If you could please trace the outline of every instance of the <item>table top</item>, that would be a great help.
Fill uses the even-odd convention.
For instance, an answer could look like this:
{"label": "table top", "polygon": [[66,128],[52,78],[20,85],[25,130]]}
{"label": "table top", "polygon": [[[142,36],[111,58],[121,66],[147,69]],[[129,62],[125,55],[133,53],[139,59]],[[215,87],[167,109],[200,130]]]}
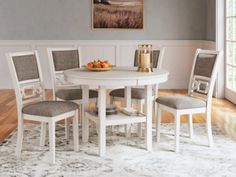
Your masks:
{"label": "table top", "polygon": [[158,84],[167,81],[169,73],[169,72],[163,69],[154,69],[153,72],[147,73],[149,72],[137,72],[137,67],[113,67],[110,71],[96,72],[87,70],[86,68],[73,69],[65,71],[64,70],[65,79],[70,82],[83,85],[104,86],[136,86],[149,85]]}

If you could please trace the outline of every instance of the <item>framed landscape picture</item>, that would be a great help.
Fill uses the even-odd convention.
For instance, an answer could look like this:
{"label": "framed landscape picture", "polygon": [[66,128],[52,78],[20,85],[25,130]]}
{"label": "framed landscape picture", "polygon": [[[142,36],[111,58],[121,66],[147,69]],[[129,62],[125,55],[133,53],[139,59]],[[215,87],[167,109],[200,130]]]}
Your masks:
{"label": "framed landscape picture", "polygon": [[143,12],[143,0],[92,0],[92,25],[93,29],[143,29]]}

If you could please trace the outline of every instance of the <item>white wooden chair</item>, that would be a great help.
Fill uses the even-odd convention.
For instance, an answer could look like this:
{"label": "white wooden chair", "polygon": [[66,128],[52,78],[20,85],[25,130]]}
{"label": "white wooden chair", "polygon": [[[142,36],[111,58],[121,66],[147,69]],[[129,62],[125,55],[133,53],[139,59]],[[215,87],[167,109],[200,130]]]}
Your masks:
{"label": "white wooden chair", "polygon": [[[143,113],[146,110],[143,110],[143,109],[145,102],[145,92],[144,88],[131,88],[131,94],[132,104],[137,104],[138,106],[139,111]],[[165,48],[158,48],[153,51],[153,64],[154,68],[161,68],[165,50]],[[124,102],[125,96],[125,89],[123,88],[118,88],[120,89],[115,89],[113,90],[109,93],[110,97],[110,103],[113,104],[115,100],[116,101],[120,101]],[[153,114],[155,118],[156,112],[156,102],[155,100],[158,96],[158,85],[154,85],[153,88]],[[138,66],[138,50],[135,51],[134,60],[134,65],[135,67]],[[142,136],[142,132],[141,123],[139,123],[138,126],[138,135],[141,136]],[[126,133],[130,134],[130,132],[128,132]]]}
{"label": "white wooden chair", "polygon": [[[57,100],[72,101],[78,104],[80,108],[80,120],[81,122],[82,107],[81,109],[82,103],[82,90],[80,85],[76,85],[72,83],[66,82],[64,79],[64,71],[70,69],[76,68],[80,68],[81,67],[81,63],[80,54],[79,48],[47,48],[49,61],[50,64],[51,76],[53,83],[53,100]],[[94,90],[89,90],[89,94],[90,102],[96,102],[98,97],[98,92]],[[70,125],[69,121],[65,118],[65,124],[66,138],[68,141],[69,135],[69,129]]]}
{"label": "white wooden chair", "polygon": [[78,107],[75,103],[63,101],[46,101],[45,97],[45,93],[43,81],[42,74],[39,62],[38,53],[35,51],[26,52],[10,53],[7,54],[8,63],[10,71],[12,77],[15,90],[16,100],[17,104],[18,124],[18,128],[16,154],[19,159],[22,149],[24,125],[24,120],[30,120],[37,121],[41,122],[41,130],[40,145],[45,146],[46,127],[46,123],[50,124],[49,125],[49,133],[50,155],[50,159],[52,163],[55,163],[55,122],[71,117],[73,117],[74,150],[77,151],[79,150],[78,111]]}
{"label": "white wooden chair", "polygon": [[157,98],[157,108],[158,106],[157,113],[158,113],[157,120],[157,142],[161,141],[160,140],[161,114],[163,110],[170,112],[174,115],[175,119],[175,151],[178,152],[179,148],[180,123],[180,115],[189,115],[189,130],[190,138],[194,137],[193,136],[193,129],[192,114],[201,113],[205,113],[206,125],[209,143],[210,148],[213,144],[213,141],[211,123],[211,109],[212,97],[213,91],[218,69],[219,61],[219,55],[222,53],[218,51],[214,51],[197,49],[194,60],[191,74],[190,79],[188,91],[188,96],[164,96]]}

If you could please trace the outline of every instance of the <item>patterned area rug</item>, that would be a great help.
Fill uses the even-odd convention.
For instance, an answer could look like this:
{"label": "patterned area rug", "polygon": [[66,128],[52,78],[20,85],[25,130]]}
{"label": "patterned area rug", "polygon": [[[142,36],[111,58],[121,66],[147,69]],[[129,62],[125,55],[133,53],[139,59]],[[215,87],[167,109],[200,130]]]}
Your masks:
{"label": "patterned area rug", "polygon": [[[64,137],[64,128],[60,125],[57,126],[56,157],[56,164],[52,166],[49,162],[49,157],[48,146],[43,147],[39,147],[39,141],[40,129],[39,125],[25,125],[23,149],[21,160],[17,160],[14,155],[16,140],[16,133],[13,133],[0,147],[0,177],[85,177],[91,177],[95,176],[102,177],[143,177],[160,176],[167,177],[178,176],[182,177],[189,176],[193,177],[198,176],[207,176],[211,177],[215,176],[236,177],[236,143],[229,138],[225,136],[215,127],[213,127],[214,139],[215,144],[213,148],[207,148],[207,138],[204,125],[200,124],[194,124],[194,130],[195,136],[193,140],[187,139],[187,125],[181,125],[180,152],[177,154],[173,152],[174,146],[173,125],[165,123],[162,127],[161,143],[153,143],[153,152],[148,152],[144,150],[144,139],[138,138],[134,132],[131,138],[125,138],[123,133],[118,133],[118,131],[111,133],[110,129],[107,130],[107,155],[103,158],[98,157],[97,136],[93,127],[91,130],[91,134],[89,143],[83,144],[80,143],[80,152],[73,152],[73,141],[66,145]],[[123,131],[121,127],[119,131]]]}

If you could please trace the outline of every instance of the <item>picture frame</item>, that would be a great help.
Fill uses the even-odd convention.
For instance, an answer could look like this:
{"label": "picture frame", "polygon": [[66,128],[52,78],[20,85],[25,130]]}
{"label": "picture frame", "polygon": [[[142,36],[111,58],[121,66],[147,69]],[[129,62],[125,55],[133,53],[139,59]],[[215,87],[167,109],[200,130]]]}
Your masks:
{"label": "picture frame", "polygon": [[95,30],[107,30],[111,29],[116,30],[142,30],[144,27],[144,0],[92,0],[92,29]]}

